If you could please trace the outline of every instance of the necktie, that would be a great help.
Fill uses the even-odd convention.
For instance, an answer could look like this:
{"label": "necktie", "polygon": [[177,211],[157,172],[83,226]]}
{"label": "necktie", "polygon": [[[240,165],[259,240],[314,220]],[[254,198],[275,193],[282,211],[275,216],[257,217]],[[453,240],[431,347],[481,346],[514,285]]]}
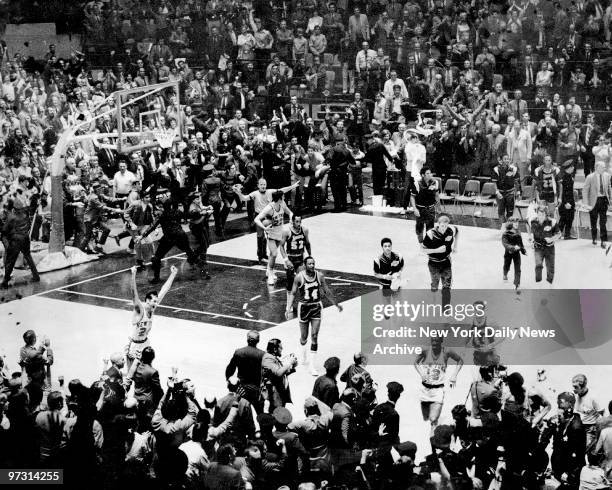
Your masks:
{"label": "necktie", "polygon": [[602,195],[604,195],[603,178],[603,174],[599,174],[599,193]]}
{"label": "necktie", "polygon": [[590,126],[587,126],[586,132],[585,135],[585,141],[587,145],[589,144],[590,130]]}

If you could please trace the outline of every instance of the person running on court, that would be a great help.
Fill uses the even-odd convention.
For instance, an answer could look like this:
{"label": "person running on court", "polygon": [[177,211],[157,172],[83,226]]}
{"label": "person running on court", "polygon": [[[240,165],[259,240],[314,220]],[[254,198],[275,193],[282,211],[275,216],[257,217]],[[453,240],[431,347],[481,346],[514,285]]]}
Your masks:
{"label": "person running on court", "polygon": [[292,313],[294,300],[299,292],[298,309],[298,317],[300,328],[300,343],[302,347],[302,362],[305,366],[308,362],[307,347],[309,328],[311,334],[310,357],[310,371],[313,376],[319,375],[316,368],[316,357],[318,350],[318,335],[321,325],[322,307],[322,298],[326,297],[335,305],[339,312],[343,312],[343,307],[335,299],[334,295],[326,284],[324,275],[315,269],[315,259],[310,256],[305,259],[305,269],[299,272],[295,277],[292,288],[287,300],[286,315],[289,320]]}
{"label": "person running on court", "polygon": [[431,349],[423,349],[415,361],[415,367],[421,378],[421,385],[420,398],[423,420],[430,422],[432,435],[438,423],[444,400],[444,390],[446,378],[446,372],[448,365],[448,360],[451,359],[456,362],[456,368],[449,380],[449,385],[452,389],[455,387],[457,376],[461,369],[464,362],[461,356],[454,351],[443,347],[443,339],[440,337],[431,337]]}
{"label": "person running on court", "polygon": [[438,289],[441,281],[442,283],[442,306],[450,305],[451,295],[452,276],[451,253],[457,252],[458,240],[458,227],[450,225],[450,219],[447,215],[443,214],[439,216],[435,227],[427,232],[423,241],[423,250],[429,256],[428,261],[428,266],[431,278],[431,291],[435,293]]}
{"label": "person running on court", "polygon": [[521,294],[519,290],[521,275],[521,254],[526,256],[526,251],[523,242],[521,234],[519,230],[519,221],[515,218],[511,218],[505,225],[505,230],[502,236],[502,244],[504,248],[503,277],[504,282],[508,280],[508,273],[510,268],[510,264],[514,264],[514,283],[517,294]]}
{"label": "person running on court", "polygon": [[548,209],[544,206],[540,206],[537,211],[537,217],[531,221],[530,225],[531,233],[531,240],[534,246],[535,264],[535,278],[536,282],[542,282],[542,271],[545,263],[547,271],[547,282],[552,286],[555,270],[555,243],[561,236],[561,232],[555,219],[549,217]]}
{"label": "person running on court", "polygon": [[[242,185],[237,183],[234,187],[236,194],[242,202],[247,202],[251,201],[253,205],[255,216],[259,215],[272,201],[272,197],[276,189],[267,189],[267,182],[265,178],[259,178],[257,189],[245,195],[242,192]],[[260,227],[256,226],[257,232],[257,257],[259,262],[263,263],[267,261],[266,240],[265,231]],[[299,186],[299,181],[290,186],[284,187],[278,190],[286,193]]]}
{"label": "person running on court", "polygon": [[284,215],[287,214],[291,221],[293,214],[284,201],[282,191],[275,191],[272,196],[272,202],[265,206],[263,210],[256,216],[255,221],[256,225],[265,232],[267,239],[269,251],[269,255],[266,274],[268,279],[267,281],[268,285],[274,285],[276,281],[277,277],[274,270],[277,254],[280,249],[281,256],[285,259],[285,251],[280,245],[282,239],[284,222]]}
{"label": "person running on court", "polygon": [[185,214],[177,209],[178,203],[172,200],[169,193],[164,193],[161,197],[163,209],[161,214],[143,234],[135,239],[135,244],[143,240],[155,230],[158,225],[162,227],[163,235],[159,242],[154,256],[152,259],[152,268],[155,276],[149,281],[154,284],[160,283],[161,261],[172,248],[176,247],[186,254],[188,263],[199,268],[202,274],[206,276],[207,273],[201,260],[194,252],[189,245],[189,239],[182,227],[182,220]]}

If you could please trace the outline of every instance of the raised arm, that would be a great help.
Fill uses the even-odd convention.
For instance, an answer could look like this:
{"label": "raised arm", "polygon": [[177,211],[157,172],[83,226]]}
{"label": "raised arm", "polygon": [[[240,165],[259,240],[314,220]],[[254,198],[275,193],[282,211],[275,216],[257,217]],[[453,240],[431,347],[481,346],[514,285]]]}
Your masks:
{"label": "raised arm", "polygon": [[138,293],[136,279],[137,272],[137,268],[138,267],[134,266],[130,268],[131,272],[131,285],[132,295],[134,307],[140,307],[141,303]]}
{"label": "raised arm", "polygon": [[158,304],[160,304],[165,296],[169,291],[176,276],[178,271],[178,270],[175,265],[171,266],[171,272],[169,277],[166,281],[158,295]]}

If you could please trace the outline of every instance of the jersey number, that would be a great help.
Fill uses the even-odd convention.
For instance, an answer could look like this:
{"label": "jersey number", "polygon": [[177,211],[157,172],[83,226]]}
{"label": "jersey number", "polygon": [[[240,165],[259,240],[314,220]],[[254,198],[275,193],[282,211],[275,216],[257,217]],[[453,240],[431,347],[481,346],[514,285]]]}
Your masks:
{"label": "jersey number", "polygon": [[319,298],[319,291],[318,284],[305,284],[304,287],[304,300],[309,301],[313,300],[314,301],[318,300]]}
{"label": "jersey number", "polygon": [[304,240],[300,238],[298,239],[292,239],[291,244],[291,249],[294,250],[298,251],[303,249],[304,245]]}

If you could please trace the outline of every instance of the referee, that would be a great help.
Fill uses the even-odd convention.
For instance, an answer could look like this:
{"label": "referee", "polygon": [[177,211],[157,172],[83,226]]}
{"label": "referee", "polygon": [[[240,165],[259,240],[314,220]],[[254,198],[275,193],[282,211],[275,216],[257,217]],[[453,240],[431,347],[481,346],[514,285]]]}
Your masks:
{"label": "referee", "polygon": [[438,183],[433,177],[431,170],[428,166],[423,166],[420,170],[421,177],[418,181],[412,178],[411,186],[410,190],[411,194],[410,199],[416,221],[416,233],[419,244],[423,245],[423,231],[428,231],[434,227],[435,217],[435,209],[436,205],[439,201],[439,188]]}

